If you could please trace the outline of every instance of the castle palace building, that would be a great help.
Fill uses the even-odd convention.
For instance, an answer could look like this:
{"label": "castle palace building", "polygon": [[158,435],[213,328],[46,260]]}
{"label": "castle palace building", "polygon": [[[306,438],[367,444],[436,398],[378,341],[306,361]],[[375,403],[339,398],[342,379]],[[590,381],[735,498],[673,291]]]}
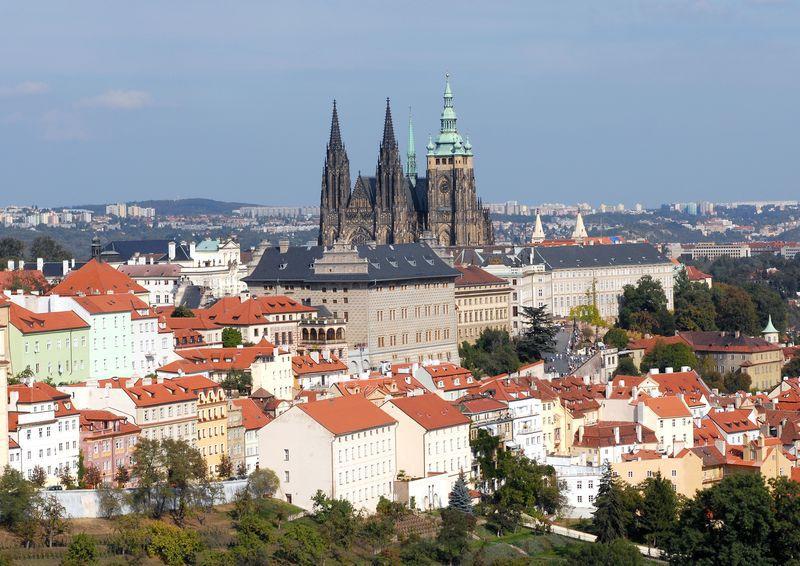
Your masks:
{"label": "castle palace building", "polygon": [[431,138],[427,146],[427,177],[418,177],[413,129],[410,117],[406,169],[402,166],[388,99],[386,109],[384,127],[375,177],[358,174],[352,187],[348,157],[341,135],[336,103],[333,107],[332,122],[322,180],[319,245],[330,246],[336,242],[354,244],[400,244],[418,241],[424,233],[440,244],[446,246],[484,245],[493,243],[492,227],[488,211],[477,196],[473,165],[474,154],[469,139],[465,141],[458,132],[452,93],[448,77],[446,84],[440,131],[435,140]]}

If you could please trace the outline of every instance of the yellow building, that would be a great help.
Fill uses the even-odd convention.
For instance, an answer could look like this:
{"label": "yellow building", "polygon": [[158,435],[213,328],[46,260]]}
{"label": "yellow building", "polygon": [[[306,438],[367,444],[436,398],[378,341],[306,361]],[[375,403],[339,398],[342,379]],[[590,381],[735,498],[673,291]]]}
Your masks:
{"label": "yellow building", "polygon": [[638,453],[629,455],[622,461],[612,465],[612,469],[622,480],[631,485],[637,485],[649,478],[659,474],[672,482],[678,494],[688,497],[693,497],[697,491],[704,488],[703,477],[703,459],[690,450],[685,450],[677,457],[665,457],[652,450],[643,450]]}
{"label": "yellow building", "polygon": [[507,280],[491,274],[477,266],[457,265],[454,267],[460,272],[460,276],[455,280],[455,299],[458,316],[457,331],[459,344],[465,341],[473,344],[484,330],[491,329],[511,332],[510,301],[512,289]]}
{"label": "yellow building", "polygon": [[208,469],[210,475],[215,475],[222,457],[227,451],[227,399],[223,388],[217,383],[203,376],[195,375],[173,379],[173,383],[197,395],[197,405],[196,446],[205,458]]}

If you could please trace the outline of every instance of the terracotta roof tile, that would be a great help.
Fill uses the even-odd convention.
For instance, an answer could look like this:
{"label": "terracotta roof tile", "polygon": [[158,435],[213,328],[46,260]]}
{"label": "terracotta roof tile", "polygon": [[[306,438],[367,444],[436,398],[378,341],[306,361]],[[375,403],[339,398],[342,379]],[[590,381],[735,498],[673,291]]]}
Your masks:
{"label": "terracotta roof tile", "polygon": [[395,398],[388,401],[402,411],[426,430],[433,430],[447,428],[460,425],[468,424],[472,422],[455,407],[433,392],[426,394]]}
{"label": "terracotta roof tile", "polygon": [[148,291],[129,277],[108,264],[92,259],[80,268],[69,273],[65,279],[51,290],[51,294],[66,296],[82,294],[89,295],[112,293],[148,293]]}
{"label": "terracotta roof tile", "polygon": [[365,398],[357,395],[351,395],[298,404],[296,406],[325,428],[335,435],[344,435],[384,426],[388,426],[397,423],[394,419]]}
{"label": "terracotta roof tile", "polygon": [[242,421],[243,427],[247,430],[259,430],[272,420],[265,415],[258,405],[250,398],[233,399],[233,404],[242,409]]}
{"label": "terracotta roof tile", "polygon": [[14,303],[10,303],[10,313],[9,322],[18,330],[24,334],[29,334],[43,332],[52,332],[85,328],[89,328],[89,324],[73,311],[54,312],[42,313],[35,313]]}

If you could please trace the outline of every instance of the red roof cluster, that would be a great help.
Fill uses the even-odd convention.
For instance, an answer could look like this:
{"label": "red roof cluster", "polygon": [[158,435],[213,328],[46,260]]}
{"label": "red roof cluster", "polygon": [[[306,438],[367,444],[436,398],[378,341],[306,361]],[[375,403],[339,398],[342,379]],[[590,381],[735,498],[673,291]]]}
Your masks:
{"label": "red roof cluster", "polygon": [[388,401],[420,425],[427,430],[434,430],[469,424],[470,420],[466,417],[455,407],[433,392],[426,394],[394,398]]}
{"label": "red roof cluster", "polygon": [[333,434],[339,436],[390,425],[397,423],[394,419],[367,399],[358,395],[351,395],[298,404],[296,407],[304,412]]}
{"label": "red roof cluster", "polygon": [[51,332],[84,328],[89,328],[89,324],[73,311],[54,312],[42,313],[35,313],[25,308],[14,303],[10,303],[10,316],[9,320],[12,325],[23,334],[29,334],[43,332]]}
{"label": "red roof cluster", "polygon": [[92,259],[77,270],[71,271],[63,281],[51,289],[50,293],[56,295],[70,296],[75,295],[92,295],[114,293],[148,293],[148,291],[129,277],[108,264]]}

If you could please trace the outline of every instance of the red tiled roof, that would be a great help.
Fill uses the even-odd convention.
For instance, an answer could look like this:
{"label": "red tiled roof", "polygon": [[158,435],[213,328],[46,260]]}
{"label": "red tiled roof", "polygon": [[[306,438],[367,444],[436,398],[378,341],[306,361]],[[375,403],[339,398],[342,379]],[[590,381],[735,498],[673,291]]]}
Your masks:
{"label": "red tiled roof", "polygon": [[263,339],[258,345],[239,348],[187,348],[181,349],[176,352],[182,359],[171,362],[159,368],[158,371],[166,373],[197,373],[207,371],[219,372],[235,370],[249,371],[257,358],[264,356],[273,356],[275,346]]}
{"label": "red tiled roof", "polygon": [[223,326],[243,326],[269,323],[267,316],[279,314],[316,312],[314,308],[303,304],[286,296],[260,296],[241,301],[238,297],[222,298],[206,310],[208,317]]}
{"label": "red tiled roof", "polygon": [[98,295],[77,296],[73,299],[87,311],[92,314],[131,312],[132,318],[151,317],[155,317],[156,315],[145,302],[135,295],[129,294],[106,294]]}
{"label": "red tiled roof", "polygon": [[456,407],[445,401],[438,395],[434,393],[402,397],[392,399],[387,402],[393,404],[421,426],[427,430],[436,430],[470,423],[471,421],[460,412]]}
{"label": "red tiled roof", "polygon": [[693,266],[687,265],[685,267],[688,280],[695,282],[700,281],[704,281],[713,277],[708,274],[703,272],[697,268]]}
{"label": "red tiled roof", "polygon": [[743,409],[736,409],[729,411],[713,410],[709,412],[708,417],[723,433],[735,433],[756,430],[760,429],[758,425],[749,419],[750,411]]}
{"label": "red tiled roof", "polygon": [[496,276],[488,272],[477,266],[471,265],[462,265],[458,264],[454,266],[461,274],[455,280],[455,287],[470,287],[474,286],[499,285],[508,286],[508,281],[502,278]]}
{"label": "red tiled roof", "polygon": [[[647,427],[628,421],[600,421],[594,425],[584,427],[582,441],[580,437],[580,431],[575,431],[574,446],[594,448],[640,444],[654,444],[658,443],[655,433]],[[638,440],[637,431],[637,426],[641,426],[641,441]],[[619,442],[616,441],[614,429],[619,429]]]}
{"label": "red tiled roof", "polygon": [[43,332],[51,332],[84,328],[88,328],[89,324],[73,311],[54,312],[44,313],[35,313],[14,303],[10,303],[10,315],[9,322],[19,331],[24,334],[29,334]]}
{"label": "red tiled roof", "polygon": [[202,375],[186,375],[188,376],[177,377],[164,382],[166,384],[170,383],[194,393],[214,389],[221,389],[221,385],[218,383]]}
{"label": "red tiled roof", "polygon": [[[80,410],[80,426],[82,431],[93,433],[93,437],[102,436],[110,436],[130,434],[140,434],[141,428],[134,423],[128,422],[127,418],[106,410]],[[116,430],[111,426],[107,427],[105,423],[119,422]]]}
{"label": "red tiled roof", "polygon": [[676,396],[666,396],[664,397],[646,397],[641,401],[657,415],[662,418],[668,418],[691,417],[692,415],[688,408],[682,399]]}
{"label": "red tiled roof", "polygon": [[148,291],[129,277],[108,264],[92,259],[77,270],[71,271],[63,281],[50,290],[50,294],[67,296],[80,294],[89,295],[112,293],[148,293]]}
{"label": "red tiled roof", "polygon": [[247,430],[259,430],[272,420],[265,415],[258,405],[250,398],[233,399],[233,404],[242,409],[242,421],[243,427]]}
{"label": "red tiled roof", "polygon": [[376,391],[385,396],[402,396],[408,394],[409,392],[425,390],[424,386],[417,380],[409,374],[397,374],[390,377],[381,376],[365,379],[352,379],[338,382],[333,386],[343,395],[360,395],[364,397],[369,397]]}
{"label": "red tiled roof", "polygon": [[713,444],[715,440],[721,438],[719,432],[712,422],[707,417],[700,420],[700,425],[693,428],[693,438],[695,446],[702,445],[708,445]]}
{"label": "red tiled roof", "polygon": [[666,345],[679,344],[688,344],[687,340],[686,340],[679,335],[675,336],[655,336],[651,338],[643,338],[629,341],[627,349],[632,350],[644,350],[645,354],[649,353],[657,344],[662,343]]}
{"label": "red tiled roof", "polygon": [[14,290],[23,289],[27,292],[34,290],[45,294],[51,287],[40,270],[15,270],[13,271],[0,271],[0,290]]}
{"label": "red tiled roof", "polygon": [[734,334],[711,331],[686,331],[679,334],[696,352],[722,352],[751,353],[771,351],[776,351],[782,349],[779,345],[770,343],[759,337],[751,337],[740,334],[738,337]]}
{"label": "red tiled roof", "polygon": [[471,415],[488,412],[506,410],[508,405],[493,398],[481,396],[481,397],[466,396],[455,402],[463,414],[467,415]]}
{"label": "red tiled roof", "polygon": [[18,393],[18,403],[23,404],[38,403],[59,400],[69,399],[69,395],[58,390],[54,387],[44,382],[36,381],[31,386],[23,385],[10,385],[8,388],[8,393],[14,392]]}
{"label": "red tiled roof", "polygon": [[347,366],[333,355],[329,361],[321,357],[316,362],[310,355],[292,356],[292,369],[295,376],[300,376],[309,374],[313,374],[329,372],[347,372]]}
{"label": "red tiled roof", "polygon": [[[478,384],[478,380],[474,378],[470,370],[449,362],[445,362],[437,365],[432,365],[424,366],[424,368],[431,376],[435,386],[444,391],[463,390],[475,388]],[[455,383],[458,378],[458,384]],[[441,386],[438,384],[442,382]]]}
{"label": "red tiled roof", "polygon": [[394,419],[365,398],[357,395],[351,395],[298,404],[296,406],[325,428],[335,435],[343,435],[384,426],[388,426],[397,423]]}

